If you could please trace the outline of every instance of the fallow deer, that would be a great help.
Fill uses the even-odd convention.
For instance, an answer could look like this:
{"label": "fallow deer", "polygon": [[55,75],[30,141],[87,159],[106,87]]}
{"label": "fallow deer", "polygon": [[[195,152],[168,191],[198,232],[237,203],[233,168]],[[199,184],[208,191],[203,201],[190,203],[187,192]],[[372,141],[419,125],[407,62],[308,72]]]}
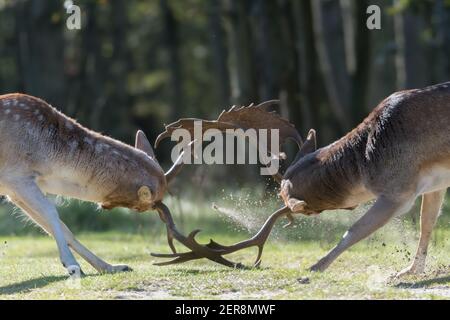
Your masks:
{"label": "fallow deer", "polygon": [[9,200],[22,209],[32,220],[55,238],[59,251],[61,262],[70,275],[80,275],[81,269],[70,249],[75,251],[101,273],[108,273],[132,270],[127,266],[121,265],[113,266],[99,258],[76,240],[71,232],[59,218],[55,205],[46,198],[46,194],[61,195],[97,203],[103,208],[125,207],[141,212],[151,209],[168,210],[161,202],[169,182],[178,172],[181,167],[180,157],[165,175],[155,156],[152,148],[143,131],[137,131],[134,147],[87,129],[40,99],[23,94],[8,94],[0,96],[0,194],[7,196]]}
{"label": "fallow deer", "polygon": [[[212,241],[203,247],[195,241],[193,233],[190,237],[191,245],[201,246],[206,253],[202,255],[199,251],[176,254],[156,255],[162,257],[172,257],[176,259],[161,264],[179,263],[204,257],[217,261],[223,255],[252,246],[259,246],[259,252],[255,265],[259,264],[263,246],[275,222],[279,217],[286,216],[292,221],[292,214],[315,215],[325,210],[344,209],[353,209],[362,204],[374,199],[373,205],[345,234],[337,246],[310,268],[311,271],[323,271],[344,251],[382,227],[393,217],[409,212],[418,196],[422,197],[420,238],[416,255],[411,264],[397,275],[423,273],[429,240],[450,183],[450,81],[421,89],[406,90],[394,93],[380,103],[361,124],[342,138],[327,146],[316,149],[316,132],[311,129],[304,144],[291,124],[272,113],[267,112],[264,106],[233,108],[221,114],[217,121],[207,121],[204,129],[213,128],[222,130],[226,128],[276,128],[280,130],[281,144],[285,138],[294,138],[301,146],[295,159],[282,176],[276,176],[280,183],[280,196],[286,205],[270,216],[260,231],[253,238],[231,246],[223,246]],[[192,129],[194,119],[182,119],[167,126],[156,142],[169,136],[172,131],[178,128]],[[241,266],[227,260],[219,262],[229,266]]]}

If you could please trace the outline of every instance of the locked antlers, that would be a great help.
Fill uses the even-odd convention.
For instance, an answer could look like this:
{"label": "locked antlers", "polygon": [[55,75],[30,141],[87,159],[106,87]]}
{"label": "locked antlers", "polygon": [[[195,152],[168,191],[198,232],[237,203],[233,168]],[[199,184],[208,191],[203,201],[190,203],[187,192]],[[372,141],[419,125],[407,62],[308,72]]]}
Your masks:
{"label": "locked antlers", "polygon": [[[151,253],[152,256],[162,258],[170,258],[174,259],[166,262],[154,263],[161,266],[181,263],[202,258],[206,258],[210,260],[229,267],[236,268],[246,268],[240,263],[234,263],[224,258],[223,256],[240,250],[254,246],[258,247],[258,254],[253,266],[257,268],[260,264],[264,245],[277,219],[289,213],[290,209],[286,207],[281,208],[270,216],[256,235],[249,239],[230,246],[226,246],[219,244],[211,239],[209,243],[205,245],[198,243],[195,237],[201,230],[193,230],[187,237],[182,235],[177,229],[174,223],[169,209],[162,203],[158,203],[155,207],[161,218],[165,223],[167,227],[169,245],[172,251],[172,254],[165,254]],[[173,239],[175,239],[192,251],[189,252],[177,253],[173,244]]]}
{"label": "locked antlers", "polygon": [[[158,265],[167,265],[179,263],[202,258],[206,258],[213,261],[226,266],[241,268],[243,264],[231,262],[222,256],[238,251],[247,247],[258,246],[258,254],[254,266],[258,266],[261,261],[261,257],[264,245],[274,225],[278,218],[286,216],[292,221],[291,210],[287,207],[283,207],[271,215],[257,234],[249,239],[230,246],[224,246],[212,240],[207,244],[203,245],[197,242],[195,237],[200,230],[196,230],[190,233],[187,237],[183,235],[178,231],[168,208],[163,203],[159,203],[154,207],[159,213],[160,217],[167,227],[167,237],[172,253],[168,254],[160,254],[152,253],[152,256],[162,258],[172,258],[172,260],[165,262],[155,263]],[[227,111],[223,111],[220,115],[217,120],[210,121],[192,118],[185,118],[177,121],[166,126],[164,132],[160,134],[156,140],[155,147],[164,139],[170,137],[173,132],[178,129],[184,129],[189,131],[192,137],[194,134],[194,125],[196,121],[201,121],[202,125],[202,134],[209,129],[217,129],[224,133],[227,129],[273,129],[278,130],[279,142],[280,146],[284,144],[288,139],[293,139],[300,148],[303,142],[298,132],[292,124],[275,113],[267,111],[267,108],[279,102],[276,100],[262,103],[256,106],[252,105],[245,107],[238,107],[234,106]],[[173,241],[175,239],[192,251],[177,254]],[[274,177],[277,181],[281,181],[281,176],[278,172]],[[172,171],[177,171],[178,166],[174,165],[175,169]],[[167,175],[172,175],[170,169]]]}

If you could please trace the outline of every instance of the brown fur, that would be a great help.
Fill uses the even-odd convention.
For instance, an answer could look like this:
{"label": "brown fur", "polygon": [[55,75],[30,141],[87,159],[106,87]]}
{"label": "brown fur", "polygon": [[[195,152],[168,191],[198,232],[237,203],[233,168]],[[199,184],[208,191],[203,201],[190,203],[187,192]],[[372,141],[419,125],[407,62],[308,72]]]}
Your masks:
{"label": "brown fur", "polygon": [[338,141],[305,156],[292,165],[285,174],[281,190],[281,194],[285,202],[291,197],[304,200],[312,212],[349,207],[371,199],[382,193],[400,195],[417,187],[419,174],[428,168],[439,164],[449,167],[450,159],[450,82],[425,88],[398,92],[383,100],[363,122],[352,131]]}
{"label": "brown fur", "polygon": [[[164,173],[156,161],[140,150],[128,145],[85,128],[72,119],[59,112],[41,99],[22,94],[10,94],[0,96],[0,174],[9,175],[15,166],[23,166],[28,168],[29,174],[35,176],[38,183],[45,186],[45,177],[59,175],[67,176],[67,183],[72,183],[89,190],[88,194],[79,196],[71,194],[66,195],[100,203],[103,207],[109,209],[117,206],[128,207],[141,211],[148,210],[148,204],[140,203],[137,194],[137,190],[144,185],[148,186],[154,195],[154,201],[161,200],[166,187]],[[66,190],[62,189],[63,195]]]}

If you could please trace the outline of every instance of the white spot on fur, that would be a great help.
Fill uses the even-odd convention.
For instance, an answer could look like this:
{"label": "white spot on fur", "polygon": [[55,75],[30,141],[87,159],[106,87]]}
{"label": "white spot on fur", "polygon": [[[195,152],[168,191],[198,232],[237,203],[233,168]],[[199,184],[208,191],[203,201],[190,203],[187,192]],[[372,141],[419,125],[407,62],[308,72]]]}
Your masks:
{"label": "white spot on fur", "polygon": [[13,118],[16,122],[17,121],[20,119],[20,115],[18,114],[14,114]]}
{"label": "white spot on fur", "polygon": [[9,109],[5,109],[4,112],[6,114],[8,114],[12,111]]}
{"label": "white spot on fur", "polygon": [[67,129],[72,130],[73,129],[73,125],[70,121],[66,121],[66,125],[65,123]]}
{"label": "white spot on fur", "polygon": [[4,106],[9,106],[11,103],[11,101],[9,100],[4,100],[3,103]]}
{"label": "white spot on fur", "polygon": [[43,115],[39,115],[38,118],[39,121],[42,121],[44,119]]}
{"label": "white spot on fur", "polygon": [[34,114],[35,115],[39,115],[40,112],[39,109],[37,109],[33,112]]}

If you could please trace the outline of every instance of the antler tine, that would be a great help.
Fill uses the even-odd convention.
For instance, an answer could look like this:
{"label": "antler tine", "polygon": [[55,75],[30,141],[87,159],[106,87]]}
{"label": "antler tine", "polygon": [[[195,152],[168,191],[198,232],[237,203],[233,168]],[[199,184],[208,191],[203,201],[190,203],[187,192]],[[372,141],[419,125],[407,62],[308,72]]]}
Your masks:
{"label": "antler tine", "polygon": [[185,262],[202,258],[201,256],[197,256],[195,253],[191,252],[184,252],[186,253],[170,254],[161,254],[151,253],[151,255],[155,257],[166,258],[172,258],[176,255],[176,258],[172,260],[164,262],[160,262],[154,263],[155,265],[162,266],[181,263]]}
{"label": "antler tine", "polygon": [[259,108],[263,109],[267,107],[275,104],[279,104],[280,102],[280,100],[274,99],[275,100],[270,100],[263,102],[258,105],[255,106],[255,108]]}
{"label": "antler tine", "polygon": [[158,135],[158,137],[156,139],[154,144],[155,148],[157,148],[160,142],[166,138],[170,137],[171,134],[166,130],[167,131],[165,131]]}
{"label": "antler tine", "polygon": [[172,166],[165,174],[166,180],[168,184],[179,174],[184,164],[183,159],[184,152],[181,152],[180,154]]}
{"label": "antler tine", "polygon": [[258,267],[261,262],[261,258],[264,246],[277,219],[290,213],[289,207],[284,207],[278,210],[269,217],[256,235],[249,239],[230,246],[225,246],[218,243],[211,239],[207,245],[201,245],[194,239],[200,230],[195,230],[190,233],[188,237],[185,237],[178,232],[168,209],[164,204],[160,203],[156,207],[162,220],[166,223],[168,232],[176,239],[192,251],[183,253],[161,254],[150,254],[155,257],[168,258],[175,258],[166,262],[156,263],[156,265],[167,265],[176,264],[196,259],[205,258],[229,267],[240,268],[245,268],[242,264],[232,262],[224,258],[223,255],[229,254],[239,250],[254,246],[258,246],[258,254],[253,266]]}
{"label": "antler tine", "polygon": [[286,216],[288,220],[288,223],[283,226],[283,228],[287,228],[293,225],[295,221],[294,218],[291,213],[288,213]]}
{"label": "antler tine", "polygon": [[169,227],[166,227],[167,235],[167,240],[170,248],[172,252],[173,253],[177,253],[176,248],[173,242],[174,240],[172,233],[170,231]]}
{"label": "antler tine", "polygon": [[[181,170],[184,165],[183,159],[184,155],[184,151],[182,151],[172,166],[165,174],[166,180],[168,184],[179,174]],[[188,147],[191,147],[198,140],[192,140],[188,145]],[[197,153],[197,149],[194,148],[194,152],[193,156],[196,158],[197,156],[196,151]],[[201,146],[196,146],[199,147]]]}
{"label": "antler tine", "polygon": [[[292,211],[286,206],[275,212],[267,219],[262,227],[255,236],[249,239],[235,244],[230,246],[224,246],[220,245],[222,250],[226,253],[223,254],[229,254],[236,251],[253,246],[258,246],[258,253],[257,258],[255,261],[254,266],[258,266],[260,264],[260,260],[265,242],[268,238],[275,223],[279,218],[290,213]],[[217,246],[218,244],[214,242],[214,245]]]}
{"label": "antler tine", "polygon": [[[186,256],[182,259],[176,259],[171,262],[166,262],[171,264],[183,262],[194,259],[194,257],[199,258],[207,258],[218,263],[229,267],[238,268],[244,267],[238,263],[234,263],[222,257],[221,253],[215,251],[211,249],[206,246],[199,244],[195,239],[196,234],[201,230],[196,230],[190,233],[188,237],[183,236],[177,229],[173,221],[173,219],[169,210],[162,202],[158,202],[160,203],[155,204],[155,208],[158,212],[161,218],[166,225],[173,238],[174,238],[191,250],[192,250],[192,256],[186,257]],[[179,258],[181,254],[177,253],[172,253],[174,254],[163,256],[166,257],[172,257]],[[152,255],[157,257],[162,255],[152,253]]]}

